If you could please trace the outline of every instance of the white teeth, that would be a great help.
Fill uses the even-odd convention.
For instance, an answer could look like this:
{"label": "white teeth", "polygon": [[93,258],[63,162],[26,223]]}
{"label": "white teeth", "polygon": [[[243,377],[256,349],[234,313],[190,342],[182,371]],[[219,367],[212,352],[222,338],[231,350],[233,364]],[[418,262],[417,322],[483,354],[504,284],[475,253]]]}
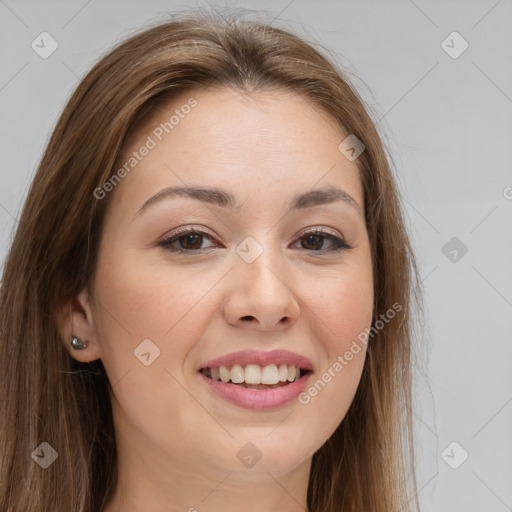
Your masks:
{"label": "white teeth", "polygon": [[271,385],[279,383],[279,373],[276,364],[272,364],[264,367],[261,373],[261,384],[267,384]]}
{"label": "white teeth", "polygon": [[248,384],[261,384],[261,378],[262,374],[260,366],[254,364],[250,364],[245,367],[245,382]]}
{"label": "white teeth", "polygon": [[236,384],[240,384],[244,383],[252,385],[264,384],[265,385],[276,385],[281,382],[294,382],[300,378],[300,368],[291,365],[281,364],[278,366],[275,364],[271,364],[264,367],[254,364],[248,364],[245,368],[238,364],[231,366],[221,366],[217,368],[209,368],[211,378],[226,383],[230,381]]}
{"label": "white teeth", "polygon": [[230,373],[226,367],[225,366],[221,366],[219,369],[220,378],[222,382],[228,382],[230,379]]}
{"label": "white teeth", "polygon": [[230,377],[231,375],[231,381],[234,383],[240,383],[244,382],[244,370],[241,365],[234,364],[231,370]]}

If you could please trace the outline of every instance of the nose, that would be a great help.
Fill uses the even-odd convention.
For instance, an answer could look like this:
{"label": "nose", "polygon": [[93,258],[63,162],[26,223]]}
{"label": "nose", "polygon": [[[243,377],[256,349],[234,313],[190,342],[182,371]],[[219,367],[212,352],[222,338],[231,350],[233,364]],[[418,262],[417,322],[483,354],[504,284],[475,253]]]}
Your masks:
{"label": "nose", "polygon": [[297,320],[300,310],[293,284],[290,278],[290,272],[285,269],[281,259],[272,256],[266,249],[256,260],[249,263],[237,256],[235,262],[235,267],[230,274],[229,284],[224,309],[224,314],[227,321],[232,325],[239,327],[246,327],[262,331],[281,331],[290,328]]}

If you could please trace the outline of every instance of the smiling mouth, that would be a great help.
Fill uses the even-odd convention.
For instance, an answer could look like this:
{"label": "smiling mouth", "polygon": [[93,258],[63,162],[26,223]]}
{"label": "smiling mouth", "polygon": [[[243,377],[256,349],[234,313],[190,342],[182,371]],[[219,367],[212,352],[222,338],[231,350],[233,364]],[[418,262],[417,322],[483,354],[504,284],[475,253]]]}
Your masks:
{"label": "smiling mouth", "polygon": [[212,368],[206,367],[199,370],[205,377],[228,384],[232,384],[249,389],[262,390],[274,389],[286,386],[297,381],[307,374],[311,373],[311,370],[302,369],[293,365],[279,364],[273,364],[263,367],[255,364],[251,364],[243,366],[235,364],[236,365],[223,365],[219,367]]}

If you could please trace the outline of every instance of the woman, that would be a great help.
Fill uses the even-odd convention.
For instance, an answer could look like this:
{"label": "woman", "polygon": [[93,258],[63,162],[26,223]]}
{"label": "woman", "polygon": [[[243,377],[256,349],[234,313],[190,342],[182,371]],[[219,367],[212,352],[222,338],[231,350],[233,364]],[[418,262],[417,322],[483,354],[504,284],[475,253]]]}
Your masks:
{"label": "woman", "polygon": [[1,292],[1,363],[2,392],[0,510],[105,512],[246,510],[251,511],[410,511],[416,508],[411,412],[411,301],[418,291],[413,254],[403,224],[397,191],[380,138],[357,93],[339,71],[311,46],[289,32],[233,16],[225,21],[198,14],[152,27],[124,42],[99,61],[79,85],[61,115],[32,184],[4,270]]}

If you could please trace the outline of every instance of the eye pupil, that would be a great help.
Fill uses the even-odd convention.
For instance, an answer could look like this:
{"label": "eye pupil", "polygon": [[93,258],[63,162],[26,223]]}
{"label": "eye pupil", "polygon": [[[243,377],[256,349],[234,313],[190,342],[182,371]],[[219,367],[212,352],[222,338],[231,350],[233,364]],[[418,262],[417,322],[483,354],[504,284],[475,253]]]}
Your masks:
{"label": "eye pupil", "polygon": [[[311,234],[312,235],[308,235],[304,238],[308,241],[308,244],[311,240],[312,238],[314,248],[319,249],[322,247],[323,242],[322,237],[321,237],[317,235]],[[320,243],[314,243],[315,239],[317,242],[320,241]]]}
{"label": "eye pupil", "polygon": [[[180,242],[180,246],[185,249],[192,249],[192,250],[200,248],[201,244],[201,240],[202,235],[193,233],[186,235],[182,237],[180,237],[181,240],[185,239],[185,243]],[[200,243],[198,244],[194,244],[194,240],[197,242],[198,237]],[[191,241],[191,243],[192,247],[186,245]]]}

